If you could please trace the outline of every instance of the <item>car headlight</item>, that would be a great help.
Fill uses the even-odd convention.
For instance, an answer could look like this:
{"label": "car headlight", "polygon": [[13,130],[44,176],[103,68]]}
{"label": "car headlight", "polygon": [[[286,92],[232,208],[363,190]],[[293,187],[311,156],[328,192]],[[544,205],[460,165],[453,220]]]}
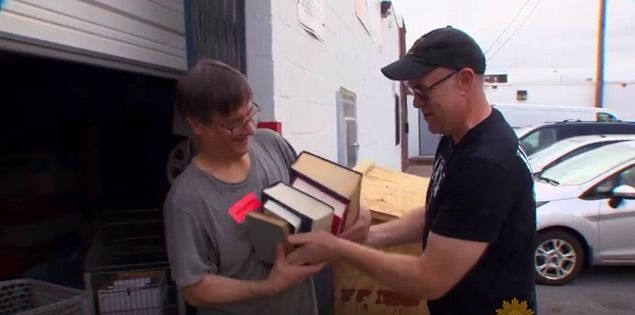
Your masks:
{"label": "car headlight", "polygon": [[548,203],[550,201],[539,201],[541,202],[536,202],[536,208],[538,208]]}

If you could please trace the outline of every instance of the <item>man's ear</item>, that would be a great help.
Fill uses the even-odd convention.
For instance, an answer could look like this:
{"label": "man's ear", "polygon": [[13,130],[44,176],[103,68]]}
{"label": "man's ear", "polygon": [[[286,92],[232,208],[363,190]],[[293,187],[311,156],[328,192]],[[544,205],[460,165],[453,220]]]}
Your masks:
{"label": "man's ear", "polygon": [[468,68],[464,68],[459,72],[458,77],[458,84],[462,95],[466,95],[471,89],[474,84],[476,79],[476,75],[472,69]]}
{"label": "man's ear", "polygon": [[185,119],[194,134],[194,135],[199,136],[203,133],[204,125],[198,118],[190,117],[186,117]]}

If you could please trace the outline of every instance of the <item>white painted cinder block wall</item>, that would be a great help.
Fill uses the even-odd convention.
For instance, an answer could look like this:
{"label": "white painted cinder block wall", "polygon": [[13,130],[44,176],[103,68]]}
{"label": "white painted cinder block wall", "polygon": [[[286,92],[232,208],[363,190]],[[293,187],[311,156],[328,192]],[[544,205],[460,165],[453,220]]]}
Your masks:
{"label": "white painted cinder block wall", "polygon": [[247,33],[247,73],[255,91],[255,99],[265,107],[262,119],[281,121],[284,135],[298,151],[309,150],[337,162],[338,156],[336,109],[336,93],[342,87],[357,94],[358,138],[360,146],[358,160],[374,160],[377,164],[396,169],[401,167],[401,147],[395,144],[394,96],[397,86],[381,74],[380,68],[386,64],[397,59],[399,54],[398,29],[395,17],[380,18],[379,1],[369,0],[369,14],[376,14],[381,24],[380,43],[373,41],[355,14],[354,1],[325,0],[324,15],[325,32],[322,40],[318,40],[299,25],[297,14],[297,0],[273,0],[269,1],[246,1]]}

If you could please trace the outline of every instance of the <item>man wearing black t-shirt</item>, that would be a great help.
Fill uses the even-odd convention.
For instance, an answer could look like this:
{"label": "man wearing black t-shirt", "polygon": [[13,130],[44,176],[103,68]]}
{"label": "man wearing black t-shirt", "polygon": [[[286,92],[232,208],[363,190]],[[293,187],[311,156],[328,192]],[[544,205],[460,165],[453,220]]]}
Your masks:
{"label": "man wearing black t-shirt", "polygon": [[431,132],[443,134],[435,158],[433,172],[427,194],[426,205],[397,220],[370,227],[365,244],[373,247],[401,244],[419,240],[423,241],[423,251],[420,257],[386,253],[323,233],[311,233],[292,236],[290,242],[303,246],[290,255],[290,261],[302,263],[343,259],[363,270],[385,285],[404,293],[427,299],[431,314],[535,314],[536,306],[534,283],[533,250],[536,224],[533,184],[526,158],[512,129],[500,113],[489,105],[483,90],[485,58],[478,44],[467,34],[450,26],[431,31],[416,41],[404,57],[381,70],[391,80],[403,81],[414,95],[414,106],[421,110]]}

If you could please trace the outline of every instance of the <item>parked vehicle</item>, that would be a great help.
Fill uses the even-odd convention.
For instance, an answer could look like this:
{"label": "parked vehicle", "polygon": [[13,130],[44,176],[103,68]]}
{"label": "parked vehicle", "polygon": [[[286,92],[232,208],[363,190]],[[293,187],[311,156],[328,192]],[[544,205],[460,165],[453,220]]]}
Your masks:
{"label": "parked vehicle", "polygon": [[491,105],[501,112],[509,124],[513,127],[523,127],[541,124],[546,122],[567,121],[620,121],[616,113],[609,109],[605,108],[600,108],[585,106],[560,106],[532,104],[505,104],[497,103]]}
{"label": "parked vehicle", "polygon": [[578,136],[561,140],[536,153],[531,155],[528,160],[532,169],[532,174],[537,174],[554,165],[564,161],[574,156],[605,145],[617,142],[631,140],[635,140],[635,134],[629,135],[606,135],[596,135]]}
{"label": "parked vehicle", "polygon": [[635,141],[624,141],[607,145],[582,153],[546,170],[536,179],[535,186],[537,205],[537,224],[538,238],[535,249],[535,265],[538,283],[557,285],[564,284],[574,279],[584,265],[635,265]]}
{"label": "parked vehicle", "polygon": [[520,141],[520,144],[527,155],[529,156],[561,140],[577,136],[599,134],[635,134],[635,122],[598,122],[580,121],[572,122],[569,121],[565,122],[546,123],[530,127],[514,129]]}

